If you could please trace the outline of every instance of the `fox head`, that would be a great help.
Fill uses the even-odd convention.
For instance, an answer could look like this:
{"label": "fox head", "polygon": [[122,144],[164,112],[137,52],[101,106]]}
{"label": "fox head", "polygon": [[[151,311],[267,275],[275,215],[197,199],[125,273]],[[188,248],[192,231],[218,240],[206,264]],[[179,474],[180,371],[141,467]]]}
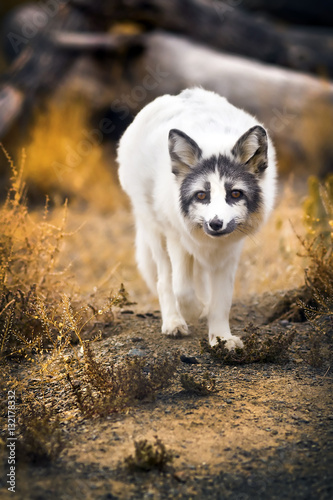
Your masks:
{"label": "fox head", "polygon": [[183,215],[192,227],[201,227],[206,234],[213,238],[222,237],[235,232],[246,234],[251,234],[257,229],[263,219],[262,206],[262,183],[268,163],[267,152],[268,148],[267,135],[264,128],[258,125],[251,128],[241,136],[227,153],[204,158],[200,146],[185,133],[177,129],[170,130],[168,143],[172,172],[176,178],[179,190],[180,209]]}

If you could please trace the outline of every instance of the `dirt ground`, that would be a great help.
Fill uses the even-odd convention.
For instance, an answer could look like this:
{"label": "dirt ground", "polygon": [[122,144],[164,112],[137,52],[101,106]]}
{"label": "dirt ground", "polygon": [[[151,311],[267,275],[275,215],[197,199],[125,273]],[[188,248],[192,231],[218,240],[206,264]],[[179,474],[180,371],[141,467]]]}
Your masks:
{"label": "dirt ground", "polygon": [[[312,368],[303,360],[306,353],[304,342],[310,327],[308,323],[296,324],[297,334],[290,351],[290,361],[282,365],[266,363],[236,366],[221,365],[202,352],[198,341],[206,335],[206,327],[204,323],[192,328],[192,336],[178,339],[168,338],[160,334],[160,316],[158,311],[141,314],[137,305],[119,312],[115,322],[103,328],[102,338],[93,344],[97,359],[106,364],[114,359],[120,360],[135,353],[147,360],[161,359],[174,353],[195,357],[199,364],[190,364],[180,361],[174,381],[170,388],[161,392],[153,402],[143,402],[125,412],[111,415],[103,419],[84,419],[76,408],[60,380],[62,373],[51,379],[46,397],[62,398],[63,410],[67,417],[61,428],[66,437],[66,447],[58,459],[48,464],[32,464],[17,462],[17,490],[15,494],[2,489],[1,499],[18,498],[23,500],[84,499],[104,500],[119,499],[233,499],[237,500],[268,499],[303,499],[330,500],[333,496],[333,421],[332,374],[327,365],[317,369]],[[134,451],[134,442],[143,439],[153,440],[157,435],[175,455],[173,463],[163,472],[128,472],[123,459]],[[231,315],[232,329],[241,335],[246,324],[251,321],[258,325],[267,336],[293,327],[286,321],[265,325],[272,303],[277,300],[272,294],[260,298],[234,303]],[[189,395],[180,384],[180,374],[187,373],[199,380],[207,371],[216,383],[216,391],[207,396]],[[31,371],[30,390],[39,390],[36,375]],[[8,466],[5,462],[3,478]]]}

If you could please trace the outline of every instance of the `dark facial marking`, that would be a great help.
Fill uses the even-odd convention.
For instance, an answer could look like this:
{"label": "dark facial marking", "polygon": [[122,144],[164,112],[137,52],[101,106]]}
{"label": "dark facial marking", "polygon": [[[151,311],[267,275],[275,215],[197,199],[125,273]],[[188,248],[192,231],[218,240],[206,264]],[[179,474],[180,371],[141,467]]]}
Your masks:
{"label": "dark facial marking", "polygon": [[182,184],[180,190],[180,203],[182,212],[185,216],[188,215],[190,206],[194,203],[209,204],[210,202],[210,182],[206,181],[204,184],[204,190],[199,192],[205,192],[206,196],[203,200],[197,198],[198,191],[194,192],[191,188],[194,182],[196,182],[198,175],[195,168],[185,179]]}
{"label": "dark facial marking", "polygon": [[[222,155],[220,155],[218,159],[218,168],[221,178],[225,176],[229,179],[225,184],[226,194],[226,200],[228,204],[233,205],[241,201],[245,201],[249,212],[253,213],[257,211],[261,205],[262,199],[261,189],[256,175],[246,170],[243,164],[240,164]],[[241,196],[237,198],[232,197],[232,191],[240,180],[245,187],[241,192]]]}

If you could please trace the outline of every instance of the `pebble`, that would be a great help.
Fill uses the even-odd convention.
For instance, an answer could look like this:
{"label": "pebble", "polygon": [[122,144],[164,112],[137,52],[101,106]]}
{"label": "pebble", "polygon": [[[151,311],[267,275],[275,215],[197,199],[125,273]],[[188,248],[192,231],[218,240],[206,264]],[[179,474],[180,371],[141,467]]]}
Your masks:
{"label": "pebble", "polygon": [[183,355],[181,355],[180,358],[181,361],[188,364],[199,364],[199,362],[195,357],[191,357]]}
{"label": "pebble", "polygon": [[143,357],[147,355],[147,352],[143,350],[135,348],[131,349],[130,350],[127,354],[129,355],[127,356],[136,356]]}
{"label": "pebble", "polygon": [[179,471],[174,473],[174,477],[178,482],[185,483],[188,478],[188,473],[185,471]]}

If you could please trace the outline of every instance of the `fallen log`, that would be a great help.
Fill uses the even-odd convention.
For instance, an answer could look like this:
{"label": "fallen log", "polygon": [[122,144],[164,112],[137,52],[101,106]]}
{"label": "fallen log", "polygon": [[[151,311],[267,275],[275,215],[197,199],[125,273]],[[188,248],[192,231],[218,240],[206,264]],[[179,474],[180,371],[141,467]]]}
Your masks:
{"label": "fallen log", "polygon": [[[145,35],[145,51],[130,61],[121,59],[114,60],[109,70],[109,81],[106,73],[97,77],[96,87],[83,85],[80,71],[68,75],[66,80],[67,88],[84,93],[90,102],[94,101],[92,92],[98,90],[99,101],[98,105],[113,122],[117,129],[112,136],[118,137],[126,127],[131,116],[135,115],[143,106],[158,96],[167,93],[175,94],[187,87],[199,85],[225,96],[235,105],[242,108],[255,115],[269,130],[277,146],[281,172],[302,174],[306,176],[312,173],[323,175],[332,171],[333,159],[333,85],[329,83],[308,75],[255,62],[242,58],[220,53],[198,44],[191,43],[184,38],[160,32]],[[84,74],[94,73],[94,63],[92,58],[84,58]],[[122,79],[115,84],[112,77],[117,72]]]}
{"label": "fallen log", "polygon": [[333,78],[333,61],[332,52],[333,36],[325,31],[321,33],[316,33],[303,29],[294,29],[278,26],[270,21],[261,19],[234,6],[241,6],[240,2],[223,2],[215,0],[209,2],[202,0],[137,0],[69,0],[71,4],[82,10],[102,19],[108,19],[112,22],[119,21],[132,21],[141,23],[147,28],[158,28],[172,32],[184,34],[192,39],[221,50],[270,63]]}

